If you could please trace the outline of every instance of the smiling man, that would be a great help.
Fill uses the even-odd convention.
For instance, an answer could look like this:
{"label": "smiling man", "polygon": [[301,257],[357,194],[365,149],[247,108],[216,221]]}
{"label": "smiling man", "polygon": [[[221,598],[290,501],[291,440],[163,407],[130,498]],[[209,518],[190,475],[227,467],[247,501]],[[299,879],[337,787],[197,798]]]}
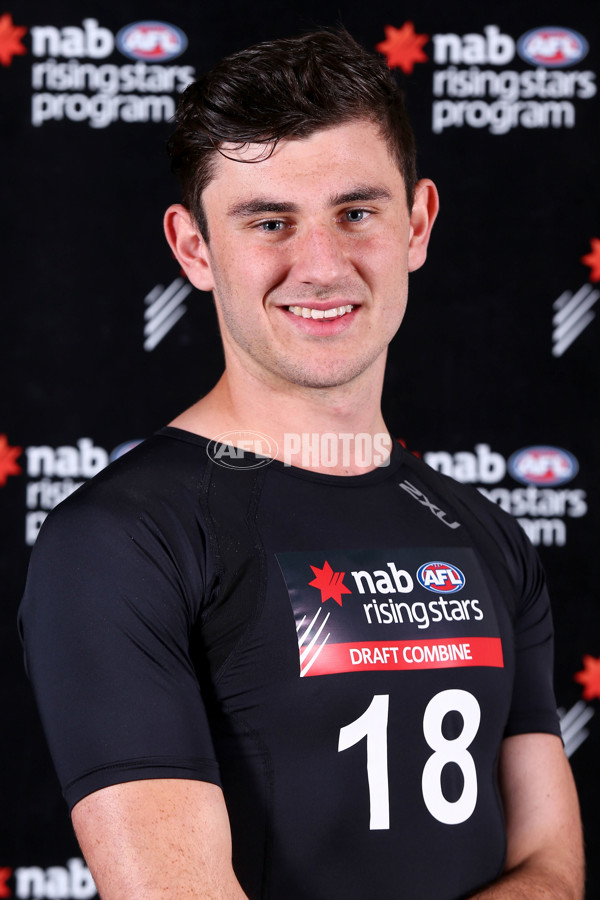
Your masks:
{"label": "smiling man", "polygon": [[[405,314],[409,273],[423,264],[438,202],[432,181],[416,180],[413,139],[399,92],[382,61],[365,52],[344,32],[326,32],[263,44],[226,59],[184,94],[170,148],[185,202],[169,207],[165,219],[166,238],[193,285],[214,295],[225,355],[226,369],[213,391],[66,501],[48,518],[36,546],[20,616],[28,667],[78,838],[104,899],[313,900],[511,898],[576,900],[582,896],[582,845],[576,791],[562,747],[551,684],[552,632],[549,602],[538,560],[515,521],[476,493],[428,469],[391,440],[379,404],[387,349]],[[274,460],[246,452],[248,434],[268,436]],[[310,449],[290,459],[284,447]]]}
{"label": "smiling man", "polygon": [[406,303],[408,272],[423,264],[430,230],[437,211],[437,194],[431,181],[423,180],[415,186],[409,213],[407,193],[401,172],[377,124],[366,119],[362,118],[332,125],[302,138],[285,139],[270,147],[267,158],[260,157],[265,148],[253,142],[243,145],[225,144],[201,199],[211,238],[203,238],[196,220],[184,206],[170,207],[166,217],[166,234],[175,253],[195,287],[214,293],[226,360],[226,373],[213,392],[176,421],[177,425],[208,436],[244,426],[250,409],[263,408],[255,423],[282,447],[285,433],[314,431],[316,409],[319,427],[327,431],[376,434],[386,432],[379,406],[387,349],[402,320]]}

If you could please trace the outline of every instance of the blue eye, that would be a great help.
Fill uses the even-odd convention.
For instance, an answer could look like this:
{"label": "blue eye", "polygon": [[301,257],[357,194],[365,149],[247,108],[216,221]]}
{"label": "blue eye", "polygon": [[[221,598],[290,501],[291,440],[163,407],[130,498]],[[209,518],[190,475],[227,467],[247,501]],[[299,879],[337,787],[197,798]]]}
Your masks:
{"label": "blue eye", "polygon": [[353,222],[361,222],[371,214],[366,210],[357,208],[346,211],[345,215],[348,221]]}
{"label": "blue eye", "polygon": [[266,232],[274,232],[279,231],[283,229],[285,223],[280,220],[270,220],[259,223],[258,228]]}

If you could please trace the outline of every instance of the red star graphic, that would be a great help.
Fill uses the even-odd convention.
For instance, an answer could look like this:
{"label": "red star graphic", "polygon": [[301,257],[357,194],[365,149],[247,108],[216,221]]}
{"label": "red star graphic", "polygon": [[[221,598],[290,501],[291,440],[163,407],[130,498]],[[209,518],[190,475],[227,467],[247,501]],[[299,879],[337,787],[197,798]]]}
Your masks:
{"label": "red star graphic", "polygon": [[389,68],[401,68],[405,74],[412,74],[415,63],[426,62],[428,58],[421,48],[429,39],[428,35],[415,33],[413,22],[407,21],[400,29],[390,25],[384,27],[386,39],[376,45],[375,49],[386,56]]}
{"label": "red star graphic", "polygon": [[581,257],[581,262],[590,267],[590,281],[600,281],[600,238],[592,237],[590,241],[591,247],[591,252]]}
{"label": "red star graphic", "polygon": [[5,486],[8,475],[19,475],[22,471],[16,462],[16,460],[22,452],[22,447],[11,447],[8,443],[6,435],[0,433],[0,487]]}
{"label": "red star graphic", "polygon": [[4,66],[8,66],[12,63],[13,55],[24,55],[27,51],[25,47],[21,42],[21,38],[27,33],[27,28],[23,26],[15,26],[10,13],[5,13],[0,18],[0,63]]}
{"label": "red star graphic", "polygon": [[0,898],[8,898],[12,896],[12,892],[9,887],[7,883],[12,876],[12,868],[6,867],[0,867]]}
{"label": "red star graphic", "polygon": [[328,599],[332,599],[342,607],[342,603],[341,594],[350,594],[351,592],[343,583],[345,572],[334,572],[326,560],[323,568],[319,569],[318,567],[310,566],[313,572],[316,577],[313,581],[309,582],[309,586],[313,586],[321,591],[321,602],[323,603]]}
{"label": "red star graphic", "polygon": [[583,698],[588,701],[596,698],[600,699],[600,658],[595,658],[590,655],[585,655],[583,658],[584,669],[574,675],[574,680],[583,685]]}

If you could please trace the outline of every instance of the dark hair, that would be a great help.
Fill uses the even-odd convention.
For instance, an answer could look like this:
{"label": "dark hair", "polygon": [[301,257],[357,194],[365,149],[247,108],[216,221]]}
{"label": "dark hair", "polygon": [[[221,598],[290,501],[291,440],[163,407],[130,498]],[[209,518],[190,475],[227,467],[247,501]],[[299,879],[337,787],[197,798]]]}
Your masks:
{"label": "dark hair", "polygon": [[[357,120],[370,120],[378,125],[403,176],[409,209],[412,205],[416,178],[415,145],[402,94],[382,58],[366,51],[343,28],[319,31],[294,38],[261,43],[225,58],[211,71],[189,86],[183,94],[176,115],[176,129],[169,141],[172,171],[179,177],[183,202],[195,217],[204,238],[209,238],[200,195],[212,177],[214,164],[222,144],[229,143],[242,146],[249,143],[264,143],[271,153],[280,139],[307,137],[319,130]],[[269,155],[262,153],[255,162]]]}

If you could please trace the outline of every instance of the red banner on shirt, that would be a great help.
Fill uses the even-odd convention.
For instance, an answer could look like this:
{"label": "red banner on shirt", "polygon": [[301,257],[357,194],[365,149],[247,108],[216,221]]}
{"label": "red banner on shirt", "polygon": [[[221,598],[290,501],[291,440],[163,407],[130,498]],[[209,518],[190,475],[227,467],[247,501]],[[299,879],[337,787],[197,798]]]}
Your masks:
{"label": "red banner on shirt", "polygon": [[322,675],[356,671],[406,670],[482,666],[489,667],[504,667],[501,639],[489,637],[465,637],[446,639],[432,639],[413,641],[363,641],[333,644],[324,643],[310,649],[304,656],[301,647],[301,674],[305,676]]}

